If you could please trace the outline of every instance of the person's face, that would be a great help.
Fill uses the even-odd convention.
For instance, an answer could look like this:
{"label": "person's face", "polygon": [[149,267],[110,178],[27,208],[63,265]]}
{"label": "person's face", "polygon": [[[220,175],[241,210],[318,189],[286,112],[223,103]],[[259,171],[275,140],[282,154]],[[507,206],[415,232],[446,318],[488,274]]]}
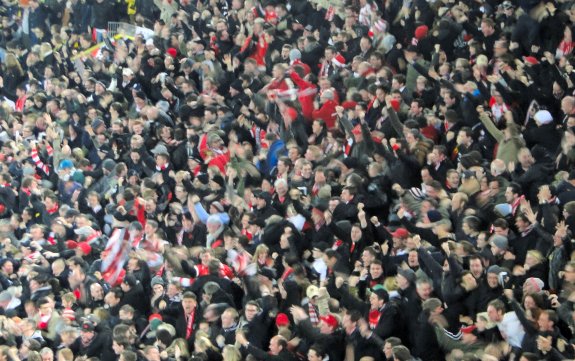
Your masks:
{"label": "person's face", "polygon": [[277,337],[273,337],[270,341],[269,349],[271,354],[274,355],[278,355],[281,351],[281,346],[279,346],[278,337],[276,336]]}
{"label": "person's face", "polygon": [[221,318],[222,327],[225,328],[230,328],[234,323],[234,318],[230,312],[225,311],[222,315]]}
{"label": "person's face", "polygon": [[258,312],[258,308],[254,305],[250,305],[252,304],[248,305],[247,304],[245,311],[245,317],[248,322],[252,321],[257,314]]}
{"label": "person's face", "polygon": [[418,102],[412,101],[410,107],[410,113],[417,116],[421,114],[421,107],[420,107]]}
{"label": "person's face", "polygon": [[329,211],[332,212],[333,212],[339,203],[339,200],[330,200],[329,203],[328,208],[329,206]]}
{"label": "person's face", "polygon": [[299,154],[297,148],[291,147],[288,152],[288,156],[292,162],[294,162],[299,158]]}
{"label": "person's face", "polygon": [[92,340],[94,337],[94,332],[92,331],[88,331],[82,330],[80,334],[81,339],[83,344],[89,344]]}
{"label": "person's face", "polygon": [[564,280],[569,283],[575,283],[575,268],[572,267],[568,265],[564,267]]}
{"label": "person's face", "polygon": [[276,190],[277,194],[284,197],[288,190],[286,184],[284,183],[280,183],[276,188]]}
{"label": "person's face", "polygon": [[528,151],[521,151],[518,156],[519,161],[522,167],[526,168],[530,166],[532,162],[532,156],[530,152]]}
{"label": "person's face", "polygon": [[410,284],[408,280],[404,277],[398,274],[397,274],[395,278],[398,286],[400,289],[404,290],[408,288]]}
{"label": "person's face", "polygon": [[432,177],[427,169],[423,169],[422,171],[421,169],[421,174],[422,180],[424,184],[428,184],[432,182],[433,181],[433,177]]}
{"label": "person's face", "polygon": [[507,187],[505,193],[504,192],[505,198],[507,203],[511,203],[515,200],[516,196],[516,194],[514,194],[511,187]]}
{"label": "person's face", "polygon": [[157,284],[153,286],[154,295],[155,294],[162,294],[164,292],[164,288],[161,284]]}
{"label": "person's face", "polygon": [[391,359],[393,356],[392,348],[393,348],[392,344],[391,344],[387,342],[384,345],[383,350],[384,354],[386,358],[387,359]]}
{"label": "person's face", "polygon": [[185,313],[190,313],[196,306],[196,302],[194,299],[190,298],[184,298],[182,301],[182,306],[184,309]]}
{"label": "person's face", "polygon": [[488,316],[491,322],[499,322],[501,318],[501,314],[492,306],[490,304],[487,309]]}
{"label": "person's face", "polygon": [[537,307],[535,302],[533,298],[530,296],[526,296],[524,300],[523,305],[525,310],[531,310],[536,308]]}
{"label": "person's face", "polygon": [[518,231],[523,232],[528,227],[528,223],[523,220],[523,219],[519,217],[517,218],[516,219],[515,224],[518,230]]}
{"label": "person's face", "polygon": [[382,300],[380,300],[378,296],[374,293],[372,293],[369,298],[370,306],[373,311],[382,307]]}
{"label": "person's face", "polygon": [[378,279],[382,276],[383,272],[383,269],[381,265],[379,264],[371,264],[370,267],[370,274],[373,280]]}
{"label": "person's face", "polygon": [[317,354],[315,350],[311,349],[308,352],[308,361],[322,361],[322,358]]}
{"label": "person's face", "polygon": [[490,25],[485,22],[482,22],[481,25],[481,31],[484,35],[485,36],[489,36],[493,33],[494,29]]}
{"label": "person's face", "polygon": [[90,289],[91,295],[94,300],[103,300],[104,296],[104,293],[102,287],[98,284],[95,283],[91,285]]}
{"label": "person's face", "polygon": [[457,188],[459,185],[460,177],[458,173],[456,172],[452,172],[447,178],[448,183],[449,183],[452,188]]}
{"label": "person's face", "polygon": [[422,283],[424,284],[420,284],[416,289],[418,295],[422,300],[426,300],[430,298],[433,290],[431,284],[427,283]]}
{"label": "person's face", "polygon": [[2,268],[2,272],[7,275],[11,275],[14,271],[13,264],[11,261],[6,261],[3,266]]}
{"label": "person's face", "polygon": [[328,325],[325,321],[320,321],[319,326],[319,332],[325,335],[331,334],[333,331],[332,327]]}
{"label": "person's face", "polygon": [[489,287],[492,288],[497,288],[499,284],[498,275],[494,273],[488,273],[487,276],[487,282]]}
{"label": "person's face", "polygon": [[358,226],[353,226],[351,230],[351,240],[354,242],[356,242],[360,240],[362,236],[362,233],[361,228],[357,227]]}
{"label": "person's face", "polygon": [[469,264],[469,268],[474,277],[478,279],[479,278],[482,276],[483,272],[483,266],[480,260],[478,259],[472,259]]}
{"label": "person's face", "polygon": [[41,305],[39,309],[42,315],[48,315],[52,313],[52,307],[50,303],[46,303],[46,304]]}
{"label": "person's face", "polygon": [[370,251],[364,250],[361,257],[362,262],[364,266],[369,266],[375,257],[369,252]]}
{"label": "person's face", "polygon": [[419,265],[418,256],[417,251],[410,251],[408,255],[408,265],[413,268],[414,267],[418,267]]}

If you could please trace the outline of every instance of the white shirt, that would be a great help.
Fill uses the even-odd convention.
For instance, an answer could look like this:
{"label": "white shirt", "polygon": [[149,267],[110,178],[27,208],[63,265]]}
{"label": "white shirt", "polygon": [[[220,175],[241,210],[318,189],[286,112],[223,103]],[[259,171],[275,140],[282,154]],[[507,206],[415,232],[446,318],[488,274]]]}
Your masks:
{"label": "white shirt", "polygon": [[519,320],[515,312],[509,312],[504,315],[503,319],[497,326],[500,332],[503,337],[511,346],[520,348],[525,333],[524,329]]}

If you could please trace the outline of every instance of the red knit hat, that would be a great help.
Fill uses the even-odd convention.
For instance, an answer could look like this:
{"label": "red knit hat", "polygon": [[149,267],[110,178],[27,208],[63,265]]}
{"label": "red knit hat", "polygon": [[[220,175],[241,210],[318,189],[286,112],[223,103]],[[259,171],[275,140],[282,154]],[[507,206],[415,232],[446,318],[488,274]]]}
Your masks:
{"label": "red knit hat", "polygon": [[86,242],[79,242],[77,245],[78,248],[81,249],[85,256],[91,253],[92,247]]}
{"label": "red knit hat", "polygon": [[177,56],[177,49],[176,49],[172,47],[170,48],[168,48],[166,52],[167,52],[167,56],[168,55],[175,59]]}
{"label": "red knit hat", "polygon": [[357,107],[357,102],[353,101],[345,101],[340,105],[345,109],[347,110],[351,109],[355,109],[356,105]]}
{"label": "red knit hat", "polygon": [[161,321],[163,320],[162,316],[160,314],[156,313],[153,314],[151,314],[148,318],[149,323],[150,322],[155,319],[159,319]]}
{"label": "red knit hat", "polygon": [[538,60],[535,57],[531,56],[527,56],[523,58],[525,62],[526,63],[530,63],[528,64],[534,65],[538,64]]}
{"label": "red knit hat", "polygon": [[325,316],[321,316],[319,319],[324,322],[330,327],[333,329],[335,329],[338,327],[339,323],[336,317],[330,314],[329,314]]}
{"label": "red knit hat", "polygon": [[338,53],[332,60],[332,62],[335,66],[340,67],[344,67],[346,66],[346,62],[344,57],[340,54]]}
{"label": "red knit hat", "polygon": [[425,25],[421,25],[415,29],[414,36],[419,40],[427,36],[429,28]]}
{"label": "red knit hat", "polygon": [[282,327],[289,326],[290,324],[290,322],[288,316],[284,313],[278,313],[275,320],[277,328]]}

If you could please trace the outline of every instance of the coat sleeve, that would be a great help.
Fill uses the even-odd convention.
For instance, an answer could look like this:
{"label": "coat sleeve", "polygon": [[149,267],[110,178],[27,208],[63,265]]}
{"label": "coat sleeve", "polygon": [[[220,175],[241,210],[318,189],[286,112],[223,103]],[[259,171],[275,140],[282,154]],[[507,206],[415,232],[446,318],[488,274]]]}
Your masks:
{"label": "coat sleeve", "polygon": [[399,327],[396,323],[397,319],[397,309],[393,306],[388,304],[385,309],[383,313],[379,322],[374,330],[374,334],[385,340],[386,339],[396,334],[395,330]]}

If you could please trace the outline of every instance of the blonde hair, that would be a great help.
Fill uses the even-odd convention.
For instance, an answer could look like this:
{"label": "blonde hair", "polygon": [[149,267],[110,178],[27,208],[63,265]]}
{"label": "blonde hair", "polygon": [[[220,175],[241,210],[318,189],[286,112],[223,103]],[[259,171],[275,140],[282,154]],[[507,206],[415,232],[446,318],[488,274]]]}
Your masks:
{"label": "blonde hair", "polygon": [[212,343],[209,338],[204,336],[199,336],[201,337],[196,337],[196,339],[194,343],[196,350],[196,352],[199,347],[202,351],[209,349],[213,349],[211,350],[217,351],[217,349]]}
{"label": "blonde hair", "polygon": [[189,358],[190,354],[188,348],[186,340],[182,338],[178,338],[174,340],[171,344],[166,350],[169,355],[174,355],[176,346],[179,347],[181,356],[185,359]]}
{"label": "blonde hair", "polygon": [[257,246],[253,256],[252,258],[252,262],[256,263],[260,254],[263,254],[264,252],[268,252],[269,255],[269,249],[265,244],[261,244]]}
{"label": "blonde hair", "polygon": [[240,351],[233,345],[225,345],[223,349],[222,354],[223,360],[226,361],[240,361],[242,358]]}
{"label": "blonde hair", "polygon": [[64,349],[60,349],[57,353],[57,358],[60,359],[60,357],[65,361],[71,361],[74,359],[74,355],[70,348],[62,348]]}
{"label": "blonde hair", "polygon": [[5,62],[6,68],[11,70],[15,70],[21,75],[25,74],[24,73],[20,63],[17,58],[15,54],[11,53],[7,53],[5,56]]}

